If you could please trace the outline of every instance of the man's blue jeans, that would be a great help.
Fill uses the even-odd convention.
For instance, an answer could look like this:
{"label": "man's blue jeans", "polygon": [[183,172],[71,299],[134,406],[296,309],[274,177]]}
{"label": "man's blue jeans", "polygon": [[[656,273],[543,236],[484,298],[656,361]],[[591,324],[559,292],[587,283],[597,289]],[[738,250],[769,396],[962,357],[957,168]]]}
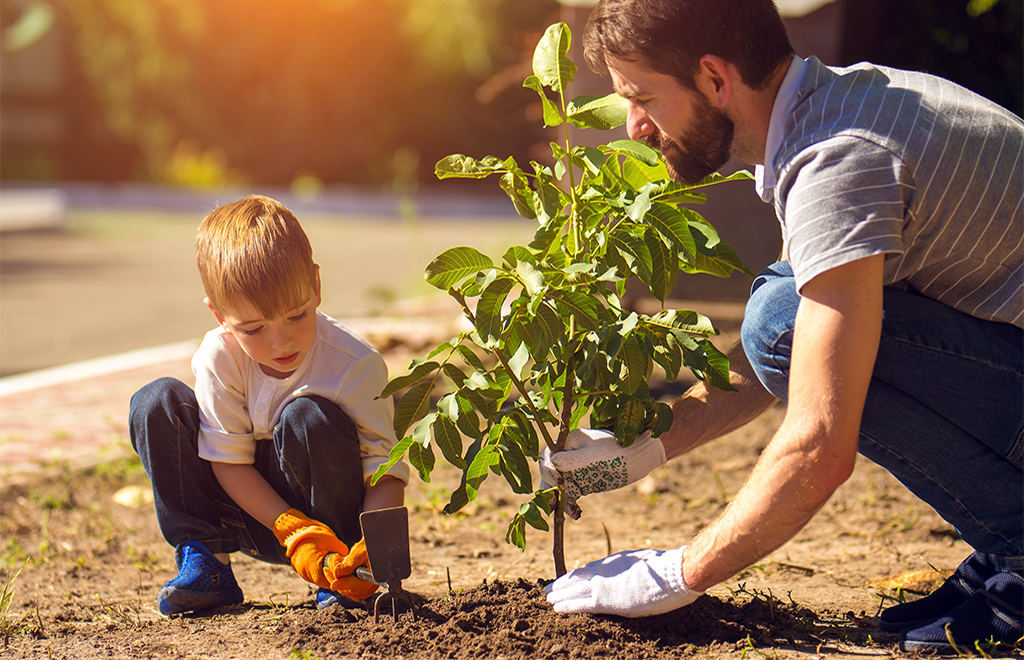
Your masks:
{"label": "man's blue jeans", "polygon": [[[201,542],[215,553],[242,551],[261,560],[279,564],[291,563],[271,530],[248,515],[222,489],[209,462],[198,456],[199,407],[193,390],[174,378],[162,378],[141,388],[131,399],[129,422],[131,441],[152,481],[158,522],[165,539],[176,548],[185,542]],[[363,503],[362,467],[356,426],[336,405],[320,397],[299,397],[286,406],[272,438],[256,442],[255,467],[290,506],[327,525],[349,548],[362,537],[358,519]]]}
{"label": "man's blue jeans", "polygon": [[[885,468],[948,521],[975,550],[995,556],[1002,570],[1024,570],[1024,374],[1024,331],[1011,324],[980,320],[925,297],[885,288],[881,340],[862,419],[858,452]],[[761,383],[780,400],[787,400],[793,329],[800,299],[789,263],[779,261],[755,278],[742,327],[742,345]]]}

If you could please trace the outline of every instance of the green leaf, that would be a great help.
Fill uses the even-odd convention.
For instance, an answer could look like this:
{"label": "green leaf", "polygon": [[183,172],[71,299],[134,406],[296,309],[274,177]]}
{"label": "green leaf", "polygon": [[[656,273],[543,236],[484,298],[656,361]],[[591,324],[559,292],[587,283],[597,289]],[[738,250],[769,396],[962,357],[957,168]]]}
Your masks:
{"label": "green leaf", "polygon": [[426,483],[430,483],[430,475],[435,463],[435,458],[432,450],[430,446],[424,447],[415,442],[410,446],[408,454],[409,462],[417,471],[422,481]]}
{"label": "green leaf", "polygon": [[636,435],[644,429],[649,398],[634,396],[620,396],[618,401],[614,435],[619,439],[623,446],[631,445]]}
{"label": "green leaf", "polygon": [[446,157],[437,162],[435,166],[435,174],[439,179],[454,178],[466,178],[481,179],[495,173],[506,172],[509,168],[505,162],[493,156],[487,156],[480,160],[461,154],[454,154]]}
{"label": "green leaf", "polygon": [[627,216],[635,222],[640,222],[651,208],[651,201],[649,195],[645,192],[641,192],[626,209]]}
{"label": "green leaf", "polygon": [[658,341],[654,343],[655,348],[653,358],[664,370],[667,382],[674,382],[677,378],[682,365],[682,356],[679,344],[674,334],[669,332],[658,335]]}
{"label": "green leaf", "polygon": [[[630,268],[637,272],[643,280],[649,282],[653,267],[651,254],[644,241],[624,229],[611,232],[608,243],[631,264]],[[623,276],[629,276],[625,272]]]}
{"label": "green leaf", "polygon": [[580,95],[574,98],[567,106],[567,119],[576,126],[582,128],[592,128],[600,130],[607,130],[625,124],[628,111],[625,99],[615,93],[603,96]]}
{"label": "green leaf", "polygon": [[491,259],[474,248],[470,247],[455,247],[446,250],[428,265],[425,272],[425,278],[428,283],[438,288],[446,291],[468,277],[486,269],[495,267]]}
{"label": "green leaf", "polygon": [[653,182],[664,182],[666,186],[670,183],[667,169],[664,163],[659,161],[654,167],[634,158],[625,158],[622,164],[622,177],[631,187],[638,190]]}
{"label": "green leaf", "polygon": [[434,420],[432,427],[434,442],[439,448],[447,461],[451,464],[461,469],[465,469],[466,463],[462,456],[462,438],[456,425],[447,416],[439,415]]}
{"label": "green leaf", "polygon": [[664,310],[651,317],[645,319],[645,323],[662,327],[678,329],[688,333],[707,335],[714,334],[718,332],[708,317],[691,310]]}
{"label": "green leaf", "polygon": [[610,142],[602,149],[612,152],[624,155],[652,167],[659,166],[659,154],[657,150],[643,142],[627,139]]}
{"label": "green leaf", "polygon": [[651,255],[651,265],[650,288],[652,293],[659,301],[664,302],[674,287],[678,276],[677,257],[665,244],[658,231],[652,227],[644,235],[644,243]]}
{"label": "green leaf", "polygon": [[551,88],[555,92],[563,93],[574,77],[577,70],[576,66],[567,56],[571,40],[571,33],[566,23],[558,23],[549,26],[535,49],[532,66],[534,74],[544,86]]}
{"label": "green leaf", "polygon": [[594,147],[585,146],[574,148],[570,155],[571,162],[579,168],[592,176],[597,176],[606,159],[605,154],[599,149]]}
{"label": "green leaf", "polygon": [[473,499],[475,499],[476,491],[473,491],[473,498],[470,497],[465,479],[462,484],[451,494],[449,503],[444,507],[443,512],[446,515],[452,515],[464,507]]}
{"label": "green leaf", "polygon": [[510,172],[503,175],[500,180],[500,186],[506,193],[513,203],[517,213],[522,217],[526,219],[535,219],[537,215],[533,207],[533,192],[529,185],[525,176],[520,173]]}
{"label": "green leaf", "polygon": [[753,180],[754,176],[747,170],[740,170],[730,175],[724,176],[716,172],[712,173],[696,184],[684,185],[688,189],[695,189],[732,181]]}
{"label": "green leaf", "polygon": [[526,292],[529,296],[533,297],[538,295],[544,291],[546,285],[543,273],[536,268],[533,264],[527,261],[520,261],[516,266],[516,273]]}
{"label": "green leaf", "polygon": [[410,426],[426,415],[430,404],[429,398],[434,386],[434,381],[427,381],[413,387],[403,396],[396,406],[394,416],[394,428],[397,437],[403,437]]}
{"label": "green leaf", "polygon": [[524,376],[524,372],[530,360],[530,355],[528,347],[525,343],[521,343],[514,354],[509,360],[509,367],[516,378],[521,380]]}
{"label": "green leaf", "polygon": [[509,484],[515,494],[525,494],[533,491],[532,478],[529,463],[520,446],[513,435],[506,432],[497,446],[501,460],[500,464],[502,475]]}
{"label": "green leaf", "polygon": [[502,278],[491,283],[480,296],[476,310],[476,328],[485,343],[490,344],[500,337],[503,327],[502,308],[509,293],[515,285],[514,281],[508,278]]}
{"label": "green leaf", "polygon": [[389,453],[389,460],[384,464],[379,467],[371,477],[371,485],[376,484],[379,479],[383,476],[396,464],[400,461],[414,442],[411,435],[404,438],[393,447]]}
{"label": "green leaf", "polygon": [[729,377],[729,362],[727,356],[722,353],[709,341],[704,340],[702,344],[708,360],[708,368],[705,373],[706,378],[709,383],[714,386],[725,391],[737,391],[731,384]]}
{"label": "green leaf", "polygon": [[624,392],[631,395],[636,392],[642,382],[646,382],[646,377],[648,360],[647,356],[640,346],[635,335],[631,334],[625,339],[620,355],[624,371],[621,385]]}
{"label": "green leaf", "polygon": [[456,349],[465,362],[477,370],[482,371],[486,370],[486,369],[481,360],[471,348],[464,344],[459,344]]}
{"label": "green leaf", "polygon": [[531,75],[524,81],[523,86],[535,90],[540,97],[543,111],[543,118],[545,126],[552,127],[560,125],[563,120],[558,108],[546,95],[543,88],[543,85],[537,76]]}
{"label": "green leaf", "polygon": [[436,362],[425,362],[416,366],[412,372],[406,375],[398,377],[389,382],[380,395],[380,399],[390,396],[403,389],[422,380],[435,372],[441,366]]}
{"label": "green leaf", "polygon": [[490,467],[498,464],[500,457],[494,444],[488,444],[480,449],[480,450],[474,457],[469,467],[466,472],[466,491],[470,501],[475,499],[480,486],[487,477]]}
{"label": "green leaf", "polygon": [[523,516],[517,514],[513,516],[507,529],[505,539],[506,543],[516,546],[521,552],[525,551],[526,545],[525,520]]}
{"label": "green leaf", "polygon": [[522,504],[517,512],[524,518],[530,526],[542,531],[548,531],[549,527],[543,516],[541,507],[538,503],[538,499],[544,503],[545,510],[548,510],[546,499],[542,496],[538,496],[529,502]]}
{"label": "green leaf", "polygon": [[677,258],[688,258],[696,252],[694,239],[684,215],[679,209],[664,203],[654,203],[647,217],[649,224],[655,228],[672,248]]}
{"label": "green leaf", "polygon": [[560,304],[564,306],[576,320],[577,328],[596,329],[598,325],[597,314],[597,306],[592,297],[579,293],[561,290],[551,291],[550,296]]}

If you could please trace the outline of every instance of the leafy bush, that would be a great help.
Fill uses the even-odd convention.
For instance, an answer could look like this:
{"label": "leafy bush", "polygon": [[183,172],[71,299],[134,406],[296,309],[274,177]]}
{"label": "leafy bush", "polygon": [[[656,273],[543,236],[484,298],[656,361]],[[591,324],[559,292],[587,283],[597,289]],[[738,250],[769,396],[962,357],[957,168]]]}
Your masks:
{"label": "leafy bush", "polygon": [[495,175],[522,217],[537,220],[538,228],[531,244],[510,246],[497,262],[472,247],[454,247],[440,254],[426,269],[426,281],[452,295],[473,327],[413,362],[410,373],[393,379],[381,396],[390,396],[409,387],[396,406],[395,429],[400,441],[378,476],[405,455],[426,482],[435,464],[435,446],[448,462],[462,470],[461,480],[444,511],[451,514],[474,500],[483,481],[492,473],[503,476],[514,493],[530,496],[519,508],[507,530],[506,541],[525,549],[527,525],[544,531],[554,513],[556,571],[563,574],[561,486],[535,490],[529,462],[538,459],[543,445],[560,452],[568,433],[589,415],[590,426],[610,429],[626,447],[647,429],[657,436],[671,426],[671,409],[651,397],[648,382],[656,363],[671,382],[684,367],[722,389],[729,389],[727,358],[707,339],[718,332],[707,317],[691,310],[665,310],[647,316],[620,307],[627,280],[638,277],[663,304],[681,272],[727,276],[737,269],[748,273],[733,250],[698,213],[679,204],[704,202],[703,188],[726,181],[751,178],[746,171],[725,178],[716,174],[693,186],[672,182],[658,152],[640,141],[620,140],[601,147],[571,146],[568,125],[606,130],[626,121],[626,102],[619,96],[579,96],[566,103],[565,92],[577,69],[567,56],[571,35],[565,23],[550,26],[535,50],[532,75],[523,84],[541,95],[545,125],[565,127],[565,141],[551,144],[554,168],[534,162],[525,170],[512,158],[449,156],[435,165],[438,178],[483,178]]}

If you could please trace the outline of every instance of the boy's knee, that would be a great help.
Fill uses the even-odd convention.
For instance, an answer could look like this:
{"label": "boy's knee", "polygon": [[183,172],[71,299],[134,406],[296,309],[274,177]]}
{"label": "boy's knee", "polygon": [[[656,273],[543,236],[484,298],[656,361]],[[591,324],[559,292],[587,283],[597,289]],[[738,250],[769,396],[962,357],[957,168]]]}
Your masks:
{"label": "boy's knee", "polygon": [[349,416],[335,403],[323,397],[314,395],[298,397],[287,404],[281,414],[280,425],[286,427],[299,427],[309,429],[323,429],[318,431],[317,435],[321,435],[324,431],[333,430],[358,441],[356,426]]}
{"label": "boy's knee", "polygon": [[194,397],[190,388],[179,380],[171,377],[161,377],[139,389],[130,399],[130,415],[133,419],[139,414],[147,415],[153,410],[167,407],[169,405],[173,408],[176,404],[185,402]]}

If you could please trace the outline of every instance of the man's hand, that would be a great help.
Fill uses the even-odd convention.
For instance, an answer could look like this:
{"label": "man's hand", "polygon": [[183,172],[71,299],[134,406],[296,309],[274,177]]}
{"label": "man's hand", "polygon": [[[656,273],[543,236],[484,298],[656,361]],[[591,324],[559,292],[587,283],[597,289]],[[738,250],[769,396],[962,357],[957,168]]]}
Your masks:
{"label": "man's hand", "polygon": [[351,598],[362,599],[376,591],[377,586],[351,576],[357,567],[366,563],[365,545],[361,541],[354,546],[351,554],[347,546],[323,523],[312,520],[296,509],[290,509],[276,519],[273,529],[276,538],[286,549],[294,569],[304,579],[322,588],[338,591]]}
{"label": "man's hand", "polygon": [[623,487],[644,477],[652,470],[666,462],[666,455],[663,443],[646,432],[637,437],[631,446],[623,448],[610,432],[587,429],[573,429],[567,436],[564,450],[553,455],[547,447],[543,450],[540,465],[543,489],[556,485],[559,471],[564,476],[566,489],[565,514],[577,521],[582,513],[577,503],[578,498],[591,493],[609,491]]}
{"label": "man's hand", "polygon": [[571,613],[613,614],[631,618],[661,614],[692,603],[703,593],[689,589],[683,578],[682,558],[683,548],[666,551],[659,551],[651,549],[617,553],[604,559],[587,564],[561,577],[546,588],[547,600],[552,603],[556,612]]}

